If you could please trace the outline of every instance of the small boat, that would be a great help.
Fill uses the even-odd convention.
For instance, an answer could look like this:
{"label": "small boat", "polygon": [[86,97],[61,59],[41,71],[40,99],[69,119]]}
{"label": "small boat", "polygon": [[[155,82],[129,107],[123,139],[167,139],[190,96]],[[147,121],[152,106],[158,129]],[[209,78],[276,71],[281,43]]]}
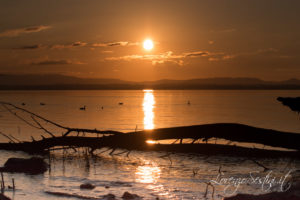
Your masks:
{"label": "small boat", "polygon": [[123,105],[124,103],[123,102],[119,102],[119,105]]}
{"label": "small boat", "polygon": [[189,102],[188,100],[187,105],[191,105],[190,100]]}
{"label": "small boat", "polygon": [[24,102],[20,105],[25,106],[26,104]]}
{"label": "small boat", "polygon": [[85,105],[82,107],[80,107],[80,110],[86,110],[86,106]]}
{"label": "small boat", "polygon": [[47,105],[45,103],[41,102],[40,103],[41,106]]}

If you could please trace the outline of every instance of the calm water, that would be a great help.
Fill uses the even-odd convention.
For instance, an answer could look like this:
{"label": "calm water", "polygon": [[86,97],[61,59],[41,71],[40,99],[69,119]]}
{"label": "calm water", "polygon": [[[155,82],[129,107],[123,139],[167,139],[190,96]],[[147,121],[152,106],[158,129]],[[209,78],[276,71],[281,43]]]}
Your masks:
{"label": "calm water", "polygon": [[[266,128],[300,133],[300,125],[299,116],[275,100],[279,96],[300,96],[300,91],[227,91],[223,90],[171,91],[132,90],[128,91],[117,91],[0,91],[0,100],[10,102],[20,106],[24,102],[24,108],[63,125],[71,127],[106,129],[128,132],[137,129],[147,129],[176,126],[224,122],[236,122]],[[205,192],[206,182],[216,178],[220,164],[225,176],[244,177],[252,171],[263,171],[260,167],[249,161],[242,162],[238,159],[230,158],[204,158],[200,156],[179,154],[171,156],[171,161],[167,158],[159,158],[165,153],[147,152],[133,152],[128,158],[124,156],[116,156],[112,157],[106,154],[97,159],[86,158],[78,153],[74,154],[70,151],[71,157],[62,157],[60,153],[51,156],[51,171],[39,176],[27,176],[20,174],[4,174],[8,184],[12,177],[16,178],[17,190],[14,194],[10,191],[6,191],[6,195],[19,199],[65,199],[46,195],[44,191],[58,191],[94,197],[112,193],[119,197],[126,191],[138,194],[146,199],[154,199],[158,196],[162,199],[202,199]],[[38,139],[42,133],[28,126],[23,122],[8,114],[4,109],[0,107],[0,131],[13,135],[19,139],[30,140],[30,135]],[[288,160],[262,160],[261,162],[274,170],[278,176],[284,174],[289,169],[299,169],[299,162],[288,164]],[[260,185],[247,185],[239,187],[238,192],[261,193]],[[9,156],[27,157],[26,154],[0,151],[0,166],[4,163]],[[79,184],[89,181],[98,186],[94,191],[83,191],[79,189]],[[228,193],[224,194],[224,186],[216,186],[215,199],[220,199]],[[78,109],[86,105],[86,111]],[[60,130],[53,129],[60,135]],[[46,103],[41,107],[40,102]],[[0,141],[6,141],[4,137]],[[193,171],[197,173],[193,176]],[[123,105],[119,105],[122,101]]]}

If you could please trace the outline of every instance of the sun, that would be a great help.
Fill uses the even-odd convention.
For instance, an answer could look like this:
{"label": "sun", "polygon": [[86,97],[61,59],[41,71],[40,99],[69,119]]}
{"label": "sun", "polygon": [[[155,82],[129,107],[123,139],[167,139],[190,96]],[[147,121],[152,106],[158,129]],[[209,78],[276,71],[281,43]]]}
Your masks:
{"label": "sun", "polygon": [[144,40],[143,44],[143,48],[148,51],[152,50],[154,46],[153,41],[151,39],[147,39],[145,40]]}

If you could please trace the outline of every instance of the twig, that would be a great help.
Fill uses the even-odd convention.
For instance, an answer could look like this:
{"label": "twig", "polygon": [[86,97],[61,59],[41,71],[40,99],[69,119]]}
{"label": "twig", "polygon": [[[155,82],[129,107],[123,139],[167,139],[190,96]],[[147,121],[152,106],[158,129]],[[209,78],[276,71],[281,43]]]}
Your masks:
{"label": "twig", "polygon": [[206,186],[206,190],[204,196],[204,198],[206,198],[208,193],[209,186],[212,187],[213,191],[212,192],[212,199],[214,199],[215,188],[214,185],[213,185],[209,182],[204,184],[208,185]]}
{"label": "twig", "polygon": [[222,165],[220,165],[218,170],[218,174],[221,175],[222,175],[222,170],[221,172]]}
{"label": "twig", "polygon": [[269,169],[269,168],[264,166],[264,165],[253,159],[248,159],[250,160],[259,166],[265,169],[264,170],[264,171],[268,171]]}
{"label": "twig", "polygon": [[117,148],[113,148],[111,152],[110,151],[109,155],[113,155],[113,154],[116,149]]}
{"label": "twig", "polygon": [[3,174],[3,172],[1,172],[1,192],[3,195],[5,188],[5,184]]}
{"label": "twig", "polygon": [[172,160],[170,156],[172,153],[168,153],[168,154],[160,156],[158,157],[161,158],[168,158],[170,162],[171,166],[173,164]]}
{"label": "twig", "polygon": [[16,117],[30,126],[35,128],[39,128],[37,127],[31,123],[21,117],[16,113],[15,113],[5,105],[3,103],[2,105],[3,107],[7,109],[7,111],[11,113],[12,115],[16,116]]}
{"label": "twig", "polygon": [[174,144],[180,139],[176,139],[175,141],[170,144]]}
{"label": "twig", "polygon": [[[10,106],[14,108],[22,111],[36,117],[41,119],[44,120],[44,121],[54,125],[60,128],[66,129],[67,128],[63,126],[54,122],[44,118],[32,112],[20,107],[14,105],[10,103],[4,102],[0,102],[0,104],[1,104],[11,112],[12,112],[6,105]],[[25,119],[20,118],[23,120]]]}
{"label": "twig", "polygon": [[105,150],[97,154],[101,154],[106,152],[112,149],[113,148],[109,148]]}
{"label": "twig", "polygon": [[[64,137],[68,135],[72,132],[94,133],[98,134],[102,134],[102,135],[106,134],[115,135],[119,134],[123,134],[122,132],[114,131],[110,130],[102,131],[95,129],[89,129],[73,128],[67,127],[54,122],[43,117],[25,109],[20,107],[16,106],[13,104],[6,102],[1,102],[0,100],[0,104],[7,110],[12,114],[27,124],[37,129],[41,129],[40,122],[36,123],[38,121],[35,119],[39,119],[44,121],[59,128],[66,130],[65,134],[64,132],[63,135]],[[38,126],[35,125],[31,123],[12,111],[8,106],[31,115],[32,118],[35,118],[34,122],[38,125]],[[43,127],[42,129],[45,131]],[[50,134],[49,132],[46,133]]]}
{"label": "twig", "polygon": [[13,190],[14,192],[15,190],[15,182],[14,178],[12,178]]}
{"label": "twig", "polygon": [[9,134],[10,137],[20,143],[22,143],[22,142],[13,136],[14,135]]}
{"label": "twig", "polygon": [[200,169],[201,168],[194,168],[193,171],[193,177],[195,177],[198,173]]}
{"label": "twig", "polygon": [[15,143],[15,141],[7,135],[0,131],[0,135],[1,135],[7,138],[12,142]]}
{"label": "twig", "polygon": [[34,116],[31,115],[32,120],[39,126],[39,129],[43,130],[47,133],[53,137],[55,137],[54,134],[49,131],[45,128],[36,120]]}
{"label": "twig", "polygon": [[293,158],[292,157],[284,168],[283,171],[285,171],[289,166],[290,168],[290,166],[294,161],[296,159]]}
{"label": "twig", "polygon": [[116,155],[121,155],[128,152],[128,150],[124,150],[126,151],[123,151],[119,153],[113,154]]}

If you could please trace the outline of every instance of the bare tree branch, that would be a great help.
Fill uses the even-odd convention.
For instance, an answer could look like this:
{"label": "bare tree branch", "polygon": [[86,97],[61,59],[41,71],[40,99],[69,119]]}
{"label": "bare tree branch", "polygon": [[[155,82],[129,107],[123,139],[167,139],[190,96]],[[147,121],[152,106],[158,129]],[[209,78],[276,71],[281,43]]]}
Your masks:
{"label": "bare tree branch", "polygon": [[55,137],[52,133],[45,128],[36,120],[34,116],[31,116],[32,120],[40,127],[39,129],[43,130],[47,133],[53,137]]}
{"label": "bare tree branch", "polygon": [[39,128],[37,127],[26,120],[21,117],[16,113],[15,113],[5,105],[3,104],[1,105],[9,112],[13,115],[16,116],[16,117],[30,126],[35,128]]}
{"label": "bare tree branch", "polygon": [[[57,127],[63,129],[67,131],[64,134],[63,132],[63,137],[65,137],[71,133],[74,132],[90,133],[103,134],[101,135],[107,134],[112,135],[123,134],[122,132],[114,131],[110,130],[102,131],[95,129],[90,129],[72,128],[64,126],[52,121],[45,118],[32,112],[20,107],[16,106],[13,104],[6,102],[0,102],[1,105],[8,111],[13,115],[24,122],[30,126],[35,128],[38,129],[43,130],[48,134],[49,134],[53,137],[55,137],[56,136],[40,124],[40,122],[38,122],[38,119]],[[29,114],[36,125],[35,125],[17,114],[17,113],[12,111],[12,108],[28,114]]]}
{"label": "bare tree branch", "polygon": [[0,131],[0,135],[1,135],[7,138],[12,142],[15,143],[15,142],[12,138],[5,134]]}

